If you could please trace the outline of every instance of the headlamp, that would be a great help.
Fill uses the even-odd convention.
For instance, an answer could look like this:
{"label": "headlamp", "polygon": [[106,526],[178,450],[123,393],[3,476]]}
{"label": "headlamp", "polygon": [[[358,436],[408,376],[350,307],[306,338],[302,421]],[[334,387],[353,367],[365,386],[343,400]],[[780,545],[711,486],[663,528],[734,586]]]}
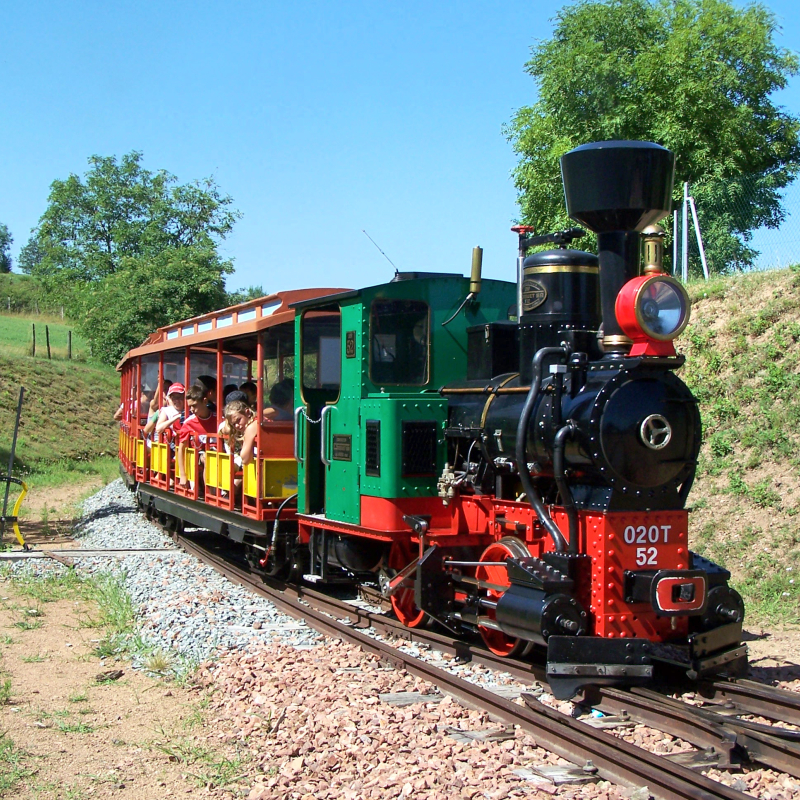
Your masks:
{"label": "headlamp", "polygon": [[688,322],[690,314],[690,303],[687,292],[677,280],[666,274],[649,274],[632,279],[623,286],[617,297],[615,309],[618,323],[625,333],[634,342],[630,356],[675,356],[675,350],[672,342],[683,330]]}

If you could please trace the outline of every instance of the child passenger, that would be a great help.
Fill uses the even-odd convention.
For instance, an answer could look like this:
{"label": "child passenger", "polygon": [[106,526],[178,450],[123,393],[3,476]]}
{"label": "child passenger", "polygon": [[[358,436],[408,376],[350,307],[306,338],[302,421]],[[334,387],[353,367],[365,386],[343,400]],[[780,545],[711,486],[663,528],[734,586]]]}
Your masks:
{"label": "child passenger", "polygon": [[225,418],[228,427],[230,452],[234,452],[237,466],[245,465],[251,463],[255,457],[255,447],[258,425],[256,415],[246,402],[241,400],[234,400],[227,403],[224,410]]}
{"label": "child passenger", "polygon": [[270,391],[269,396],[270,407],[265,408],[264,413],[265,419],[271,421],[288,421],[293,419],[293,406],[294,386],[293,379],[286,378],[273,385]]}
{"label": "child passenger", "polygon": [[159,412],[159,416],[155,426],[155,432],[157,436],[163,432],[168,431],[174,434],[178,433],[185,416],[185,388],[183,384],[179,383],[173,383],[167,388],[166,402]]}
{"label": "child passenger", "polygon": [[206,389],[201,385],[194,384],[186,394],[186,404],[191,414],[181,426],[179,434],[179,443],[176,456],[178,467],[178,474],[179,484],[185,489],[189,484],[185,468],[185,452],[192,443],[200,451],[198,461],[203,470],[205,466],[205,452],[208,436],[217,434],[217,426],[216,415],[212,411],[209,403],[206,399]]}

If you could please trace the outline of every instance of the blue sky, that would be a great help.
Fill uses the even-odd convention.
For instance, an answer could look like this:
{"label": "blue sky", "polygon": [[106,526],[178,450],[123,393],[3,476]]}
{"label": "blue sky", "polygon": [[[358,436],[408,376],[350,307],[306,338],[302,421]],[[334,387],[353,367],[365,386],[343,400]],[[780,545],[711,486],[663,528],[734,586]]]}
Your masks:
{"label": "blue sky", "polygon": [[[307,286],[359,287],[388,279],[394,271],[362,232],[364,228],[401,270],[469,271],[472,246],[483,245],[485,277],[514,279],[515,237],[508,231],[517,211],[510,174],[516,160],[500,129],[518,107],[535,102],[535,85],[523,69],[534,40],[549,38],[552,18],[565,3],[474,0],[435,2],[368,2],[359,0],[274,2],[24,2],[5,1],[0,39],[0,219],[14,235],[14,258],[44,210],[51,181],[87,171],[87,157],[142,151],[147,169],[166,169],[183,182],[212,176],[243,215],[221,250],[236,266],[229,288],[260,284],[268,291]],[[787,0],[768,3],[785,29],[776,39],[781,46],[800,51],[800,23]],[[800,113],[800,77],[777,99],[793,113]]]}

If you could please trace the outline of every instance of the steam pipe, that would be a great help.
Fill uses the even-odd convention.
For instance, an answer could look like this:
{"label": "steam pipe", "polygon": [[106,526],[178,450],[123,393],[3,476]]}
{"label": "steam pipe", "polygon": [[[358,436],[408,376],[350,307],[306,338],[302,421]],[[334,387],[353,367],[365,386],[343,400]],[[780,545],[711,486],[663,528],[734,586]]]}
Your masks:
{"label": "steam pipe", "polygon": [[554,439],[553,448],[553,464],[554,478],[562,500],[568,520],[569,528],[569,555],[578,555],[579,534],[578,516],[573,497],[566,479],[565,468],[565,442],[572,437],[577,430],[577,426],[572,420],[568,420],[564,426],[559,429]]}
{"label": "steam pipe", "polygon": [[515,455],[517,468],[524,491],[539,520],[552,538],[556,552],[565,552],[566,542],[562,533],[545,508],[541,498],[535,488],[527,464],[527,432],[534,406],[541,389],[543,361],[549,356],[558,355],[569,358],[569,347],[565,346],[545,347],[538,350],[533,359],[532,366],[533,380],[524,405],[516,431],[516,446]]}

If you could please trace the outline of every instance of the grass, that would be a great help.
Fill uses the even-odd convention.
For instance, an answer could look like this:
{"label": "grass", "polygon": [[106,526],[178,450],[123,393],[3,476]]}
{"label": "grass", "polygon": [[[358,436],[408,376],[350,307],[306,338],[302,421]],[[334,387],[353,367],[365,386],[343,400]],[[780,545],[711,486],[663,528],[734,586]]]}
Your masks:
{"label": "grass", "polygon": [[70,482],[81,475],[108,474],[111,460],[116,458],[118,430],[111,417],[118,404],[119,378],[111,367],[75,362],[59,362],[8,355],[0,345],[0,463],[7,464],[9,456],[21,385],[25,390],[16,450],[15,475],[34,485],[54,485],[58,482]]}
{"label": "grass", "polygon": [[35,358],[47,360],[46,336],[49,331],[50,343],[51,360],[66,360],[68,353],[68,333],[72,331],[72,361],[86,361],[89,356],[89,348],[84,339],[75,332],[74,325],[55,316],[0,313],[0,350],[4,355],[21,356],[33,356],[33,333],[35,328],[36,338],[36,349]]}
{"label": "grass", "polygon": [[17,788],[22,781],[34,775],[35,771],[27,766],[29,755],[16,746],[6,732],[0,732],[0,797]]}
{"label": "grass", "polygon": [[172,737],[161,728],[158,732],[161,738],[151,744],[151,748],[165,754],[170,760],[188,766],[187,773],[199,786],[212,787],[224,787],[246,777],[248,760],[238,756],[231,758],[221,756],[209,748],[198,744],[193,737]]}
{"label": "grass", "polygon": [[[94,648],[93,654],[100,658],[135,657],[152,666],[152,671],[164,676],[172,675],[179,677],[194,667],[189,661],[169,658],[158,649],[146,643],[136,631],[135,609],[124,585],[124,576],[115,576],[103,573],[87,578],[81,577],[73,570],[54,571],[42,576],[23,573],[12,574],[9,568],[1,568],[0,576],[10,580],[14,588],[23,598],[44,604],[61,600],[83,601],[89,606],[80,625],[86,627],[102,629],[104,634]],[[25,630],[43,626],[42,619],[28,618],[12,623],[18,628]]]}
{"label": "grass", "polygon": [[699,399],[705,439],[690,502],[696,515],[692,519],[694,549],[732,570],[732,582],[746,600],[748,621],[800,621],[800,593],[793,582],[793,572],[800,564],[800,543],[793,518],[800,512],[798,474],[800,463],[800,266],[786,270],[744,275],[691,284],[688,289],[695,306],[691,322],[678,342],[678,350],[686,356],[686,364],[678,373]]}
{"label": "grass", "polygon": [[47,660],[49,658],[38,653],[33,655],[20,658],[23,663],[41,663]]}

